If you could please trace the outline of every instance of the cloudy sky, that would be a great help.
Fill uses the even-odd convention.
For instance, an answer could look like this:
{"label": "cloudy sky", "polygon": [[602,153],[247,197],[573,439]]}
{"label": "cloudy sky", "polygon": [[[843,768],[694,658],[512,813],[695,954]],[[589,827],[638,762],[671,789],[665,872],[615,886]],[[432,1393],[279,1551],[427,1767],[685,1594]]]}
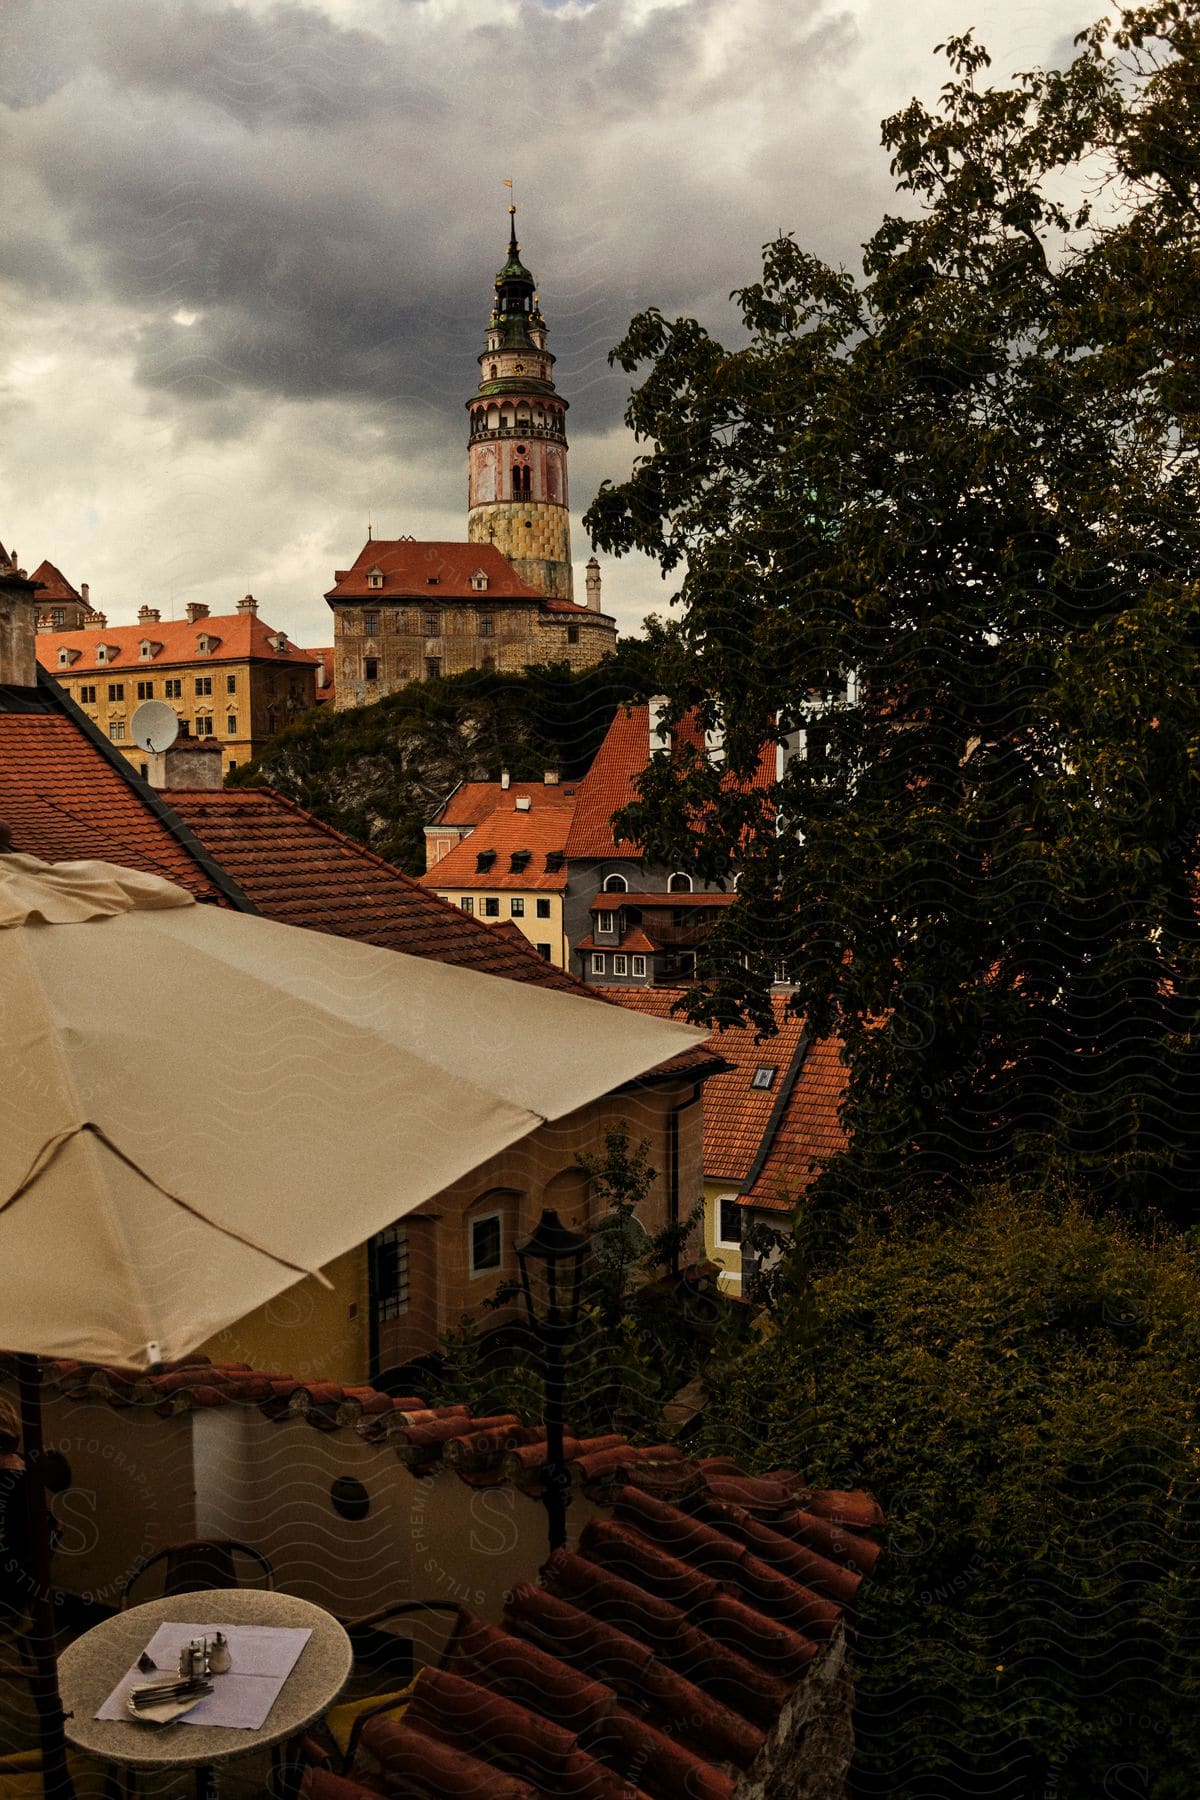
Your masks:
{"label": "cloudy sky", "polygon": [[[853,264],[890,191],[878,120],[944,79],[933,45],[972,24],[994,53],[994,73],[1069,58],[1071,36],[1103,8],[1092,0],[441,0],[5,0],[0,15],[0,96],[5,202],[0,268],[0,537],[28,569],[47,556],[119,623],[147,602],[177,613],[193,598],[220,612],[253,590],[266,617],[310,644],[331,639],[323,592],[363,544],[369,515],[379,536],[466,538],[465,411],[506,228],[504,176],[515,179],[524,257],[538,278],[569,417],[577,587],[588,548],[578,521],[602,478],[626,473],[635,450],[620,421],[628,379],[605,362],[631,314],[649,304],[727,329],[729,289],[756,277],[760,245],[782,227],[825,258]],[[606,563],[605,604],[630,631],[671,592],[648,562]]]}

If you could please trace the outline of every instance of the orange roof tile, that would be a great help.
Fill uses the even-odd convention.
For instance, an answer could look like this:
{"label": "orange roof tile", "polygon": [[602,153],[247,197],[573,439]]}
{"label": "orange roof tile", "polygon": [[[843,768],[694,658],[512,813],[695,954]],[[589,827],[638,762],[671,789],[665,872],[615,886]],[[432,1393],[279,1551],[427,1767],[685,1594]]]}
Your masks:
{"label": "orange roof tile", "polygon": [[38,690],[20,690],[26,697],[19,710],[9,710],[14,690],[0,689],[0,820],[12,830],[12,849],[50,862],[97,859],[132,866],[178,883],[201,899],[228,903],[230,897],[176,821],[135,778],[121,758],[92,736],[93,729],[44,675]]}
{"label": "orange roof tile", "polygon": [[477,782],[463,782],[448,796],[430,821],[431,825],[465,826],[477,825],[499,807],[512,805],[517,796],[528,797],[541,809],[550,804],[573,808],[576,795],[576,784],[547,784],[543,782],[511,782],[508,789],[504,789],[499,781]]}
{"label": "orange roof tile", "polygon": [[721,908],[731,905],[737,896],[732,892],[624,892],[602,891],[591,903],[590,908],[592,912],[617,910],[622,907],[634,907],[647,909],[700,908]]}
{"label": "orange roof tile", "polygon": [[[369,1719],[361,1743],[374,1773],[344,1779],[310,1768],[303,1787],[312,1800],[368,1800],[380,1790],[431,1793],[467,1800],[537,1800],[537,1796],[656,1800],[731,1800],[743,1773],[752,1769],[757,1791],[772,1791],[770,1740],[797,1688],[816,1673],[828,1644],[837,1641],[878,1558],[879,1505],[865,1492],[817,1490],[792,1470],[751,1477],[731,1458],[691,1459],[676,1445],[633,1446],[620,1434],[581,1440],[567,1430],[562,1454],[592,1506],[574,1549],[554,1551],[538,1573],[510,1589],[500,1624],[485,1623],[463,1607],[444,1663],[421,1670],[403,1708]],[[49,1365],[45,1379],[75,1402],[152,1409],[163,1415],[239,1404],[258,1407],[272,1421],[302,1417],[321,1430],[352,1429],[371,1442],[388,1442],[414,1474],[453,1470],[472,1487],[511,1484],[538,1494],[546,1463],[545,1428],[524,1425],[511,1412],[477,1419],[462,1406],[427,1409],[415,1395],[402,1397],[197,1359],[151,1376],[61,1362]]]}
{"label": "orange roof tile", "polygon": [[[512,789],[501,804],[481,820],[474,830],[419,878],[423,888],[465,890],[563,891],[568,879],[565,865],[551,872],[546,867],[548,853],[563,852],[572,813],[572,802],[561,800],[561,790],[534,785],[529,788],[530,810],[517,810]],[[520,868],[512,868],[513,857],[529,851],[529,861]],[[480,855],[495,857],[486,870],[477,868]]]}
{"label": "orange roof tile", "polygon": [[81,594],[72,585],[56,566],[44,559],[29,578],[41,584],[43,590],[38,597],[39,607],[50,601],[68,600],[83,603]]}
{"label": "orange roof tile", "polygon": [[840,1043],[835,1039],[823,1039],[809,1047],[766,1157],[743,1192],[742,1204],[763,1210],[789,1214],[814,1177],[815,1165],[842,1149],[846,1139],[838,1116],[849,1073],[840,1059]]}
{"label": "orange roof tile", "polygon": [[634,926],[626,930],[619,942],[614,942],[611,938],[598,942],[591,933],[576,943],[575,951],[610,950],[627,951],[637,953],[657,953],[663,946],[651,940],[639,926]]}
{"label": "orange roof tile", "polygon": [[[638,799],[635,782],[650,761],[649,706],[644,703],[630,707],[620,706],[579,790],[575,816],[567,846],[568,858],[635,857],[641,854],[639,846],[627,840],[615,841],[610,823],[614,814]],[[756,772],[748,785],[751,790],[766,793],[775,782],[776,747],[772,742],[763,746]],[[697,734],[686,721],[674,737],[677,742],[695,742]]]}
{"label": "orange roof tile", "polygon": [[[316,652],[302,649],[289,641],[287,651],[276,651],[269,640],[280,635],[255,614],[237,613],[205,617],[194,622],[164,621],[66,631],[38,633],[36,644],[38,660],[49,672],[58,668],[60,648],[80,653],[70,666],[73,675],[95,671],[103,675],[130,675],[153,668],[254,658],[283,665],[301,663],[313,667],[319,659]],[[202,634],[220,641],[207,656],[197,648]],[[162,647],[146,661],[140,656],[140,644],[147,640]],[[105,662],[96,661],[96,652],[101,643],[110,650]]]}
{"label": "orange roof tile", "polygon": [[[803,1020],[788,1011],[785,996],[772,996],[772,1006],[778,1030],[775,1036],[757,1041],[753,1027],[733,1027],[713,1033],[705,1045],[733,1066],[706,1082],[704,1104],[704,1175],[741,1184],[751,1171],[783,1091],[785,1077],[803,1037]],[[609,994],[631,1010],[663,1018],[684,1017],[673,1010],[686,991],[682,988],[608,989]],[[770,1066],[776,1070],[770,1089],[756,1089],[750,1085],[756,1069]]]}
{"label": "orange roof tile", "polygon": [[[536,603],[540,609],[586,615],[588,608],[545,596],[525,583],[494,545],[440,540],[423,541],[403,540],[368,540],[349,569],[335,571],[335,584],[324,596],[331,603],[342,601],[381,602],[400,600],[523,600]],[[472,588],[471,577],[481,570],[489,582],[485,591]],[[368,587],[368,572],[377,569],[383,576],[381,587]]]}

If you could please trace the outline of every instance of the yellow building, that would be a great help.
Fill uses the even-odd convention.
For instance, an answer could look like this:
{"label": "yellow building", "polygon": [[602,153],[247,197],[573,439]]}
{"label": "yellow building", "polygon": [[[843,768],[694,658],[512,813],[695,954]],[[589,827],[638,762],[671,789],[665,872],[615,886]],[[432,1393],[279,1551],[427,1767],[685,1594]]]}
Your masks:
{"label": "yellow building", "polygon": [[432,863],[420,883],[486,924],[514,926],[545,960],[564,970],[570,965],[564,910],[569,878],[564,849],[575,801],[575,789],[553,781],[509,784],[506,777],[499,783],[469,783],[456,790],[426,831],[428,857]]}
{"label": "yellow building", "polygon": [[162,621],[160,610],[143,605],[134,625],[37,632],[37,659],[138,771],[146,774],[147,750],[134,742],[131,724],[134,711],[146,700],[164,701],[174,708],[187,735],[221,743],[225,773],[249,761],[282,728],[314,704],[326,670],[319,654],[299,647],[259,618],[255,600],[248,594],[231,614],[214,616],[202,604],[188,604],[183,621]]}

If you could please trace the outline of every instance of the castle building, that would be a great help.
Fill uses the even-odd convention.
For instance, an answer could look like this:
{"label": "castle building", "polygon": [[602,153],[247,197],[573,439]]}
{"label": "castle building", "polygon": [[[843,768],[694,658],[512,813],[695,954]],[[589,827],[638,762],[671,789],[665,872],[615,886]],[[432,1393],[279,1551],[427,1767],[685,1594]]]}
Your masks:
{"label": "castle building", "polygon": [[40,585],[36,629],[40,632],[102,628],[107,622],[105,615],[92,607],[89,598],[89,586],[85,581],[77,590],[54,564],[44,559],[30,578]]}
{"label": "castle building", "polygon": [[589,667],[616,646],[616,621],[601,610],[601,574],[595,557],[588,561],[584,604],[573,600],[565,400],[555,389],[545,321],[533,276],[522,263],[515,231],[515,209],[511,207],[507,259],[496,277],[477,390],[469,400],[467,541],[368,540],[350,569],[335,572],[335,585],[325,596],[334,613],[334,686],[339,709],[369,703],[409,682],[477,669],[518,672],[529,665],[565,661],[575,668]]}
{"label": "castle building", "polygon": [[[221,745],[223,774],[256,756],[276,733],[313,705],[326,670],[318,653],[297,646],[258,617],[254,596],[246,595],[233,612],[214,617],[203,603],[188,603],[184,621],[163,620],[159,609],[142,605],[135,625],[108,626],[102,613],[92,615],[102,623],[66,630],[37,628],[36,658],[134,768],[146,774],[148,752],[134,741],[132,720],[138,706],[150,699],[173,705],[185,736]],[[38,592],[38,618],[49,609],[43,593]]]}

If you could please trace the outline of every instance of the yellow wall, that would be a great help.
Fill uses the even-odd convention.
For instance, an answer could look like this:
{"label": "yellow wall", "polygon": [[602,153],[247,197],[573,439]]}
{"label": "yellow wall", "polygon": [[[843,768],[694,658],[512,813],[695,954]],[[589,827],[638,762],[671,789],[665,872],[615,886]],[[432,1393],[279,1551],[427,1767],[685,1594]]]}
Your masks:
{"label": "yellow wall", "polygon": [[[212,737],[222,744],[224,773],[251,760],[272,737],[269,709],[274,703],[278,729],[315,703],[315,665],[301,665],[281,657],[279,666],[257,661],[193,661],[175,666],[164,664],[114,663],[111,668],[82,673],[56,668],[50,672],[136,770],[147,762],[147,753],[130,740],[130,720],[145,697],[169,703],[190,728],[198,715],[212,717]],[[212,695],[195,693],[195,680],[211,681]],[[110,701],[107,697],[110,684],[123,688],[122,699]],[[123,722],[124,738],[112,738],[113,722]],[[182,693],[167,695],[167,683],[179,681]],[[151,683],[153,693],[139,697],[138,683]],[[85,687],[95,690],[95,702],[82,698]],[[229,716],[237,719],[237,731],[228,732]]]}
{"label": "yellow wall", "polygon": [[[488,897],[486,889],[438,889],[438,894],[460,908],[464,897],[472,900],[474,916],[482,923],[492,925],[508,922],[516,925],[530,944],[549,943],[551,947],[550,961],[557,967],[566,969],[568,965],[568,948],[565,935],[563,897],[557,892],[512,889],[494,890],[491,897],[499,899],[500,911],[497,918],[487,918],[483,912],[483,900]],[[550,917],[542,920],[536,917],[536,903],[537,899],[549,899]],[[524,915],[513,919],[510,902],[514,897],[524,901]]]}
{"label": "yellow wall", "polygon": [[[705,1258],[719,1264],[724,1272],[720,1279],[720,1285],[738,1294],[741,1290],[742,1259],[740,1248],[717,1242],[721,1198],[737,1196],[738,1183],[727,1181],[718,1181],[706,1176],[704,1184],[705,1210],[704,1222]],[[743,1208],[743,1226],[750,1222]]]}
{"label": "yellow wall", "polygon": [[257,1370],[286,1372],[307,1380],[325,1380],[352,1386],[365,1380],[369,1361],[367,1293],[368,1281],[368,1252],[364,1244],[335,1260],[323,1272],[333,1285],[329,1290],[309,1276],[255,1312],[208,1340],[200,1349],[215,1362],[244,1362]]}

